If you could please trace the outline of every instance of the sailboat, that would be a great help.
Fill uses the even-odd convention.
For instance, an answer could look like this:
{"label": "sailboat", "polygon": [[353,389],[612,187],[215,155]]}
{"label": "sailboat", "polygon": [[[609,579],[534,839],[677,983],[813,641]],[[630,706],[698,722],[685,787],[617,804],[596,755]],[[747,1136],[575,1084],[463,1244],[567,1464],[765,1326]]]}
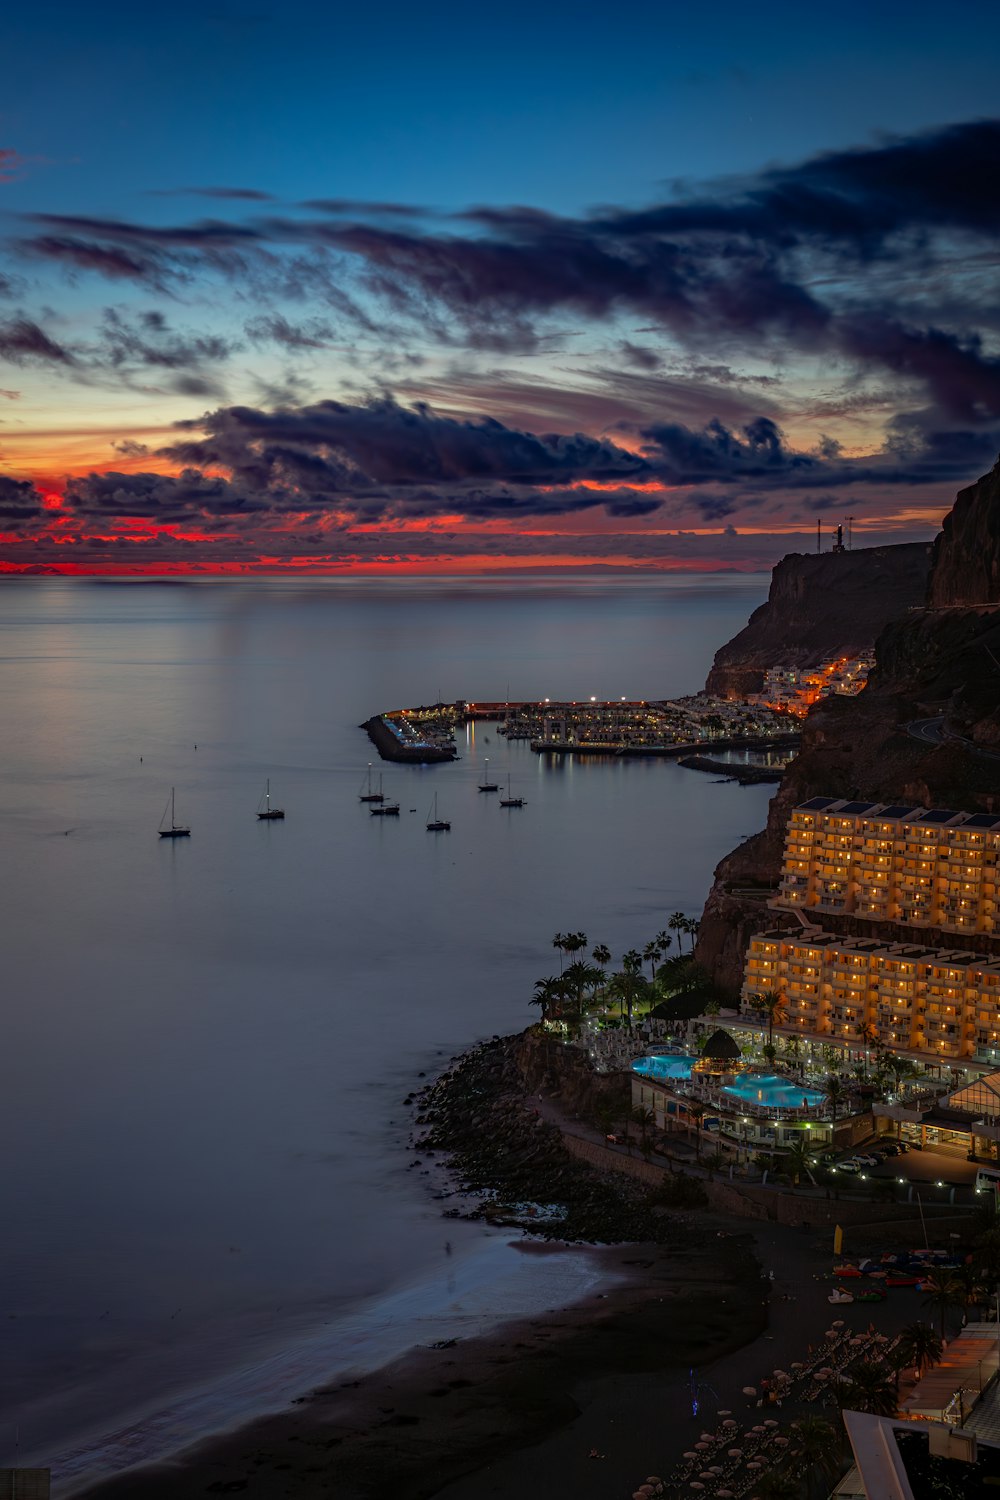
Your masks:
{"label": "sailboat", "polygon": [[166,808],[158,830],[159,838],[172,838],[190,836],[191,830],[188,826],[177,825],[175,819],[175,789],[171,788],[170,804],[170,820],[168,826]]}
{"label": "sailboat", "polygon": [[447,820],[440,819],[438,815],[438,796],[435,794],[426,825],[428,831],[451,831],[451,823]]}
{"label": "sailboat", "polygon": [[[381,790],[382,780],[380,775],[379,784],[380,789],[377,798],[380,805],[372,806],[369,810],[371,816],[400,816],[400,802],[388,802]],[[369,800],[365,798],[361,800]]]}
{"label": "sailboat", "polygon": [[493,792],[499,790],[499,784],[494,782],[490,782],[488,769],[489,763],[489,758],[484,759],[484,778],[478,788],[480,792]]}
{"label": "sailboat", "polygon": [[266,791],[259,804],[256,815],[259,820],[283,820],[285,816],[284,810],[271,806],[269,777],[266,783]]}
{"label": "sailboat", "polygon": [[506,797],[501,797],[499,803],[500,807],[513,808],[520,808],[524,806],[524,798],[519,796],[516,797],[511,794],[511,780],[510,773],[508,773],[507,780],[507,793]]}
{"label": "sailboat", "polygon": [[380,773],[378,792],[372,790],[372,763],[368,763],[367,790],[365,790],[366,782],[362,782],[362,790],[359,794],[359,800],[368,803],[378,803],[385,801],[382,789],[382,777]]}

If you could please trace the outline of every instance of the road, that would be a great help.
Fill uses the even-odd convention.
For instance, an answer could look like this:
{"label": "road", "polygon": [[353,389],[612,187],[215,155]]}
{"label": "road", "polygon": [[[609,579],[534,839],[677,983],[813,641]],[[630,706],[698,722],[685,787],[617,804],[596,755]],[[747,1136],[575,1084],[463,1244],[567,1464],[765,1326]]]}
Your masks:
{"label": "road", "polygon": [[914,720],[905,725],[906,733],[911,737],[926,744],[939,745],[946,743],[959,744],[970,754],[980,759],[1000,761],[1000,753],[987,751],[978,746],[972,741],[952,731],[948,726],[946,716],[940,715],[928,718]]}

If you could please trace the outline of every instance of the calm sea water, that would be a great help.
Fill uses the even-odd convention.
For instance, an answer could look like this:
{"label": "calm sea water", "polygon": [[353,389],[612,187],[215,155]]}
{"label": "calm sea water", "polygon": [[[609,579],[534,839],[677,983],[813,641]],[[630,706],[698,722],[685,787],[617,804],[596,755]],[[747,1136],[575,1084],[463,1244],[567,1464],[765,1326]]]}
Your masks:
{"label": "calm sea water", "polygon": [[[386,788],[403,802],[399,822],[371,818],[356,798],[372,749],[356,725],[374,711],[433,699],[674,695],[701,687],[715,647],[739,629],[767,591],[765,577],[699,579],[109,582],[8,579],[0,590],[0,903],[3,950],[3,1011],[0,1462],[56,1462],[64,1484],[279,1404],[348,1361],[374,1363],[469,1319],[494,1319],[588,1284],[585,1259],[553,1275],[479,1226],[447,1222],[403,1148],[409,1123],[402,1101],[420,1077],[478,1038],[528,1024],[533,980],[558,969],[552,934],[579,927],[618,954],[652,936],[672,910],[699,911],[716,861],[740,836],[761,826],[771,788],[723,785],[665,762],[545,762],[481,724],[461,743],[461,762],[437,768],[384,767]],[[528,802],[508,814],[475,790],[485,755]],[[171,785],[191,840],[163,842],[155,834]],[[253,815],[268,775],[286,821],[260,824]],[[429,836],[423,825],[434,792],[453,833]]]}

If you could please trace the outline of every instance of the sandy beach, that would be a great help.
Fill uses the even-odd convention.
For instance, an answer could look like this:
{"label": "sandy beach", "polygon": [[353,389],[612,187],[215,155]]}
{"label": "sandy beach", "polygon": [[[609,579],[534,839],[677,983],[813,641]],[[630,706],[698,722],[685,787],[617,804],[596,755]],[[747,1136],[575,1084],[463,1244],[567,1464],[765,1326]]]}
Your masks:
{"label": "sandy beach", "polygon": [[[639,1375],[683,1401],[690,1362],[716,1361],[754,1337],[763,1324],[765,1293],[750,1255],[750,1237],[717,1238],[715,1232],[702,1249],[664,1252],[660,1246],[625,1245],[591,1250],[604,1267],[613,1289],[546,1317],[507,1325],[490,1337],[459,1341],[446,1349],[419,1349],[380,1371],[313,1391],[288,1411],[201,1444],[164,1465],[133,1471],[85,1491],[89,1500],[171,1500],[190,1495],[242,1493],[270,1500],[292,1495],[309,1500],[336,1494],[344,1500],[424,1500],[462,1477],[519,1456],[524,1468],[520,1493],[534,1493],[529,1477],[537,1444],[558,1430],[577,1426],[587,1412],[590,1390],[611,1376],[629,1384]],[[559,1255],[559,1244],[522,1241],[524,1254]],[[588,1462],[609,1481],[608,1468],[633,1467],[624,1451],[615,1464]]]}

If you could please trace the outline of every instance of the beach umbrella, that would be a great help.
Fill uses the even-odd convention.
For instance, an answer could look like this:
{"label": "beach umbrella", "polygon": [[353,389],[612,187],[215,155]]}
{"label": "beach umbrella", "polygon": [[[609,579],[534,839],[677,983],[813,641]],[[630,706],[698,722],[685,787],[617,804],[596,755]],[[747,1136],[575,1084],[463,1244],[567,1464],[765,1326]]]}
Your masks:
{"label": "beach umbrella", "polygon": [[844,1320],[833,1320],[832,1326],[836,1329],[842,1328],[844,1325]]}
{"label": "beach umbrella", "polygon": [[713,1475],[717,1476],[723,1473],[723,1469],[719,1466],[710,1466],[710,1471]]}
{"label": "beach umbrella", "polygon": [[758,1461],[749,1461],[746,1466],[748,1470],[760,1470],[763,1466],[762,1462]]}
{"label": "beach umbrella", "polygon": [[727,1489],[721,1489],[717,1491],[717,1495],[723,1500],[730,1500],[734,1492]]}
{"label": "beach umbrella", "polygon": [[714,1440],[714,1434],[706,1432],[702,1432],[701,1437],[702,1442],[710,1442]]}
{"label": "beach umbrella", "polygon": [[764,1423],[764,1427],[771,1429],[777,1428],[780,1424],[774,1419],[766,1419]]}
{"label": "beach umbrella", "polygon": [[727,1409],[721,1409],[717,1412],[719,1417],[727,1417],[731,1416],[731,1411]]}
{"label": "beach umbrella", "polygon": [[723,1426],[727,1428],[734,1428],[738,1426],[738,1424],[733,1418],[728,1418],[723,1422]]}
{"label": "beach umbrella", "polygon": [[729,1458],[738,1458],[742,1456],[742,1450],[739,1448],[732,1448],[727,1451]]}
{"label": "beach umbrella", "polygon": [[710,1446],[709,1443],[703,1441],[695,1444],[695,1449],[700,1452],[707,1450]]}
{"label": "beach umbrella", "polygon": [[694,1490],[698,1490],[699,1491],[704,1490],[705,1486],[701,1482],[697,1481],[691,1481],[689,1487]]}
{"label": "beach umbrella", "polygon": [[743,1387],[743,1394],[749,1397],[755,1397],[757,1393],[756,1387],[751,1386]]}
{"label": "beach umbrella", "polygon": [[692,1460],[698,1457],[697,1453],[693,1450],[684,1452],[683,1457],[687,1459]]}
{"label": "beach umbrella", "polygon": [[791,1369],[803,1369],[803,1362],[798,1361],[791,1362]]}
{"label": "beach umbrella", "polygon": [[775,1444],[781,1446],[788,1446],[789,1439],[780,1435],[775,1435],[774,1440]]}
{"label": "beach umbrella", "polygon": [[646,1483],[647,1484],[655,1486],[663,1483],[661,1478],[657,1476],[647,1476]]}

